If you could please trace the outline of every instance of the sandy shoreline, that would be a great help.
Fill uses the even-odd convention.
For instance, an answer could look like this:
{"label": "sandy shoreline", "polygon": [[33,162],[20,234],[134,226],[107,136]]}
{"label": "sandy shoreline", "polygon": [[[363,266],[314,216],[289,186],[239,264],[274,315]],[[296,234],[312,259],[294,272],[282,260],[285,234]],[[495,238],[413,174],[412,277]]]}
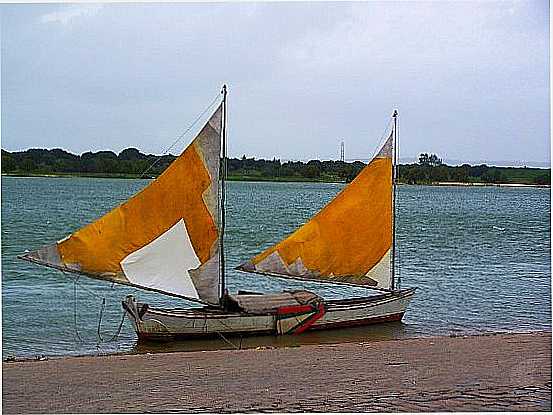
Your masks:
{"label": "sandy shoreline", "polygon": [[95,412],[99,413],[180,411],[185,412],[338,411],[427,411],[478,410],[545,411],[551,409],[551,333],[535,333],[456,337],[436,337],[374,342],[316,345],[277,349],[163,353],[144,355],[118,355],[95,357],[71,357],[39,361],[3,362],[3,412],[8,413],[46,412],[51,413]]}

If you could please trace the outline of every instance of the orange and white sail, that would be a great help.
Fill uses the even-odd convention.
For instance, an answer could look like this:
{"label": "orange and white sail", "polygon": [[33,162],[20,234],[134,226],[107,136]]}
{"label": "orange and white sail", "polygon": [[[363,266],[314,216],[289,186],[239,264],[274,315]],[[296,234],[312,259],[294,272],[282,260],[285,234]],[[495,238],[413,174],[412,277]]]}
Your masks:
{"label": "orange and white sail", "polygon": [[310,220],[286,238],[238,267],[239,270],[271,275],[329,282],[355,284],[387,289],[392,285],[392,272],[391,268],[393,235],[393,150],[393,131],[378,153],[350,184],[346,187],[327,205]]}
{"label": "orange and white sail", "polygon": [[23,255],[24,259],[65,271],[83,274],[90,277],[138,287],[213,304],[217,304],[220,297],[220,219],[219,182],[221,153],[222,103],[206,123],[192,142],[172,164],[156,179],[134,196],[99,219],[54,244]]}

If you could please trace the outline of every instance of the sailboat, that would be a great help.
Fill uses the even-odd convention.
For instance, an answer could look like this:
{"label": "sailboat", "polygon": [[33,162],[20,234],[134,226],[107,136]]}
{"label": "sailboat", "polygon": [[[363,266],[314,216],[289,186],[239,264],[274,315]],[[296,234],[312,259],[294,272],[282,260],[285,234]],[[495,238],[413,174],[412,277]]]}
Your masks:
{"label": "sailboat", "polygon": [[219,104],[194,139],[165,171],[138,193],[100,218],[57,242],[24,254],[20,258],[44,266],[101,280],[130,286],[188,300],[201,305],[187,308],[167,309],[150,306],[129,295],[121,303],[140,339],[163,340],[224,335],[298,334],[310,330],[365,325],[381,322],[401,320],[416,288],[401,289],[396,282],[396,202],[398,113],[394,111],[391,133],[375,156],[353,181],[311,219],[282,240],[240,265],[237,270],[277,278],[366,287],[367,296],[328,300],[308,290],[286,290],[276,293],[240,291],[231,295],[226,288],[224,239],[225,211],[227,88],[223,86]]}

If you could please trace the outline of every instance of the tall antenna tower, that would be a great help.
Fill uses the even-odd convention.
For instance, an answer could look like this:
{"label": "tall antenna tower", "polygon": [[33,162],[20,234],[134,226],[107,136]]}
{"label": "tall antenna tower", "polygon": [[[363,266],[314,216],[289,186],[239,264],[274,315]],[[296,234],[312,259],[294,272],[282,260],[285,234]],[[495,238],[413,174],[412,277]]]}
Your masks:
{"label": "tall antenna tower", "polygon": [[345,150],[344,141],[341,142],[340,157],[340,161],[343,162],[345,161]]}

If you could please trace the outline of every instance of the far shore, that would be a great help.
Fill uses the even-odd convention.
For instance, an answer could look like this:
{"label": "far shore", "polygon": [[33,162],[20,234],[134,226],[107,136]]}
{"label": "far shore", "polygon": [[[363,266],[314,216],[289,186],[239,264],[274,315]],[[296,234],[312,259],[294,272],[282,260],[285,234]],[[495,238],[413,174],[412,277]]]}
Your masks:
{"label": "far shore", "polygon": [[[149,180],[157,178],[155,177],[140,177],[136,175],[127,175],[123,174],[119,175],[85,174],[18,174],[2,173],[3,177],[42,178],[94,178],[117,179],[140,179]],[[444,182],[422,183],[411,184],[400,182],[397,184],[404,185],[439,186],[486,187],[519,187],[550,188],[552,185],[544,185],[520,183],[495,183],[473,182]],[[335,181],[311,180],[303,178],[285,177],[278,179],[273,178],[251,177],[240,177],[234,176],[228,178],[227,181],[260,182],[291,183],[323,183],[348,184],[343,181]]]}
{"label": "far shore", "polygon": [[466,336],[417,338],[368,342],[311,345],[276,349],[262,348],[254,349],[56,358],[47,360],[3,362],[2,406],[5,413],[82,413],[207,412],[211,413],[256,412],[438,412],[463,411],[551,411],[551,332],[535,332]]}
{"label": "far shore", "polygon": [[435,183],[432,183],[428,185],[439,186],[474,186],[481,187],[485,186],[500,187],[528,187],[545,188],[549,188],[552,186],[548,185],[529,184],[521,183],[493,183],[471,182],[439,182]]}

